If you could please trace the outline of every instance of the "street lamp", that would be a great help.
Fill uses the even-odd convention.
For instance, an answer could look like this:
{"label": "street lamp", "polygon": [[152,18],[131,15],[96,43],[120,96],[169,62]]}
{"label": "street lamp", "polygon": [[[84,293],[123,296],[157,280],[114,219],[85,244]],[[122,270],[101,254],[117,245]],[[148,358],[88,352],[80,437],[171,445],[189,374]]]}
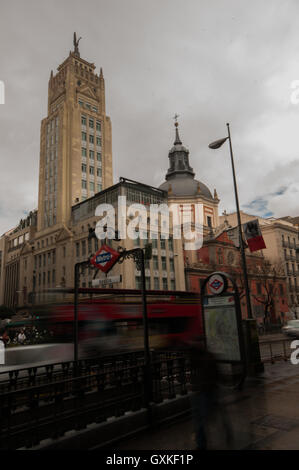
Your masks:
{"label": "street lamp", "polygon": [[253,318],[252,313],[249,286],[247,268],[245,250],[242,235],[241,220],[238,195],[233,155],[232,146],[229,123],[227,123],[228,135],[227,137],[220,139],[209,144],[209,148],[213,149],[217,149],[221,147],[228,139],[229,141],[230,152],[234,186],[234,188],[236,205],[238,221],[239,234],[240,252],[241,250],[242,265],[245,287],[246,299],[248,316],[249,320]]}

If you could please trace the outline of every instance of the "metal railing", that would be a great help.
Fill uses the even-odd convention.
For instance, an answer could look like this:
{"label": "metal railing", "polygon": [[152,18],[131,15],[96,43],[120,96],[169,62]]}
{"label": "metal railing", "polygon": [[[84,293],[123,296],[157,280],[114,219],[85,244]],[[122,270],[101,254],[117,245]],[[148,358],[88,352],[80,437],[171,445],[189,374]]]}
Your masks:
{"label": "metal railing", "polygon": [[278,360],[282,360],[287,361],[290,357],[292,351],[290,347],[290,343],[292,342],[293,338],[281,338],[283,339],[268,340],[264,340],[260,341],[260,349],[262,362],[266,363],[269,362],[273,364]]}
{"label": "metal railing", "polygon": [[44,369],[37,367],[11,374],[1,382],[0,401],[0,449],[15,449],[35,446],[45,439],[61,437],[68,431],[84,429],[89,424],[103,422],[112,417],[119,417],[130,411],[135,411],[148,408],[150,403],[160,403],[166,400],[187,394],[190,377],[189,357],[181,352],[161,352],[153,354],[150,371],[150,384],[148,380],[148,372],[141,354],[131,353],[126,355],[85,361],[79,361],[78,365],[72,362],[48,366]]}

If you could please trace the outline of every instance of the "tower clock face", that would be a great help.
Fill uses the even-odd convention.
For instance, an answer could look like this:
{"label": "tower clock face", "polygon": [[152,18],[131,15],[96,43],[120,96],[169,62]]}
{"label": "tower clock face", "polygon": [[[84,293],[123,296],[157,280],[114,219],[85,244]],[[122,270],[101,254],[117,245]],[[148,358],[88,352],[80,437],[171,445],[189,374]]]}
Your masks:
{"label": "tower clock face", "polygon": [[230,251],[228,254],[228,264],[233,264],[234,260],[235,256],[234,258],[234,253]]}

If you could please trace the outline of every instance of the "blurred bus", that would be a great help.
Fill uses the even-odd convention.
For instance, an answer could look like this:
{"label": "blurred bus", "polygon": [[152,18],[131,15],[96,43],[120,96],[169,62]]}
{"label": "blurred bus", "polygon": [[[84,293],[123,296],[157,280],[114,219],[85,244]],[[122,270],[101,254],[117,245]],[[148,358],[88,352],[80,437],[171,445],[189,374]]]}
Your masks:
{"label": "blurred bus", "polygon": [[[80,355],[102,354],[120,351],[138,350],[143,348],[143,310],[140,290],[105,288],[107,289],[89,288],[79,288],[78,318]],[[168,291],[148,290],[146,293],[150,348],[157,349],[177,348],[189,341],[194,336],[202,335],[202,324],[200,300],[199,294],[182,291]],[[50,332],[54,342],[72,342],[74,335],[74,289],[49,289],[43,293],[43,302],[35,304],[32,308],[32,315],[35,319],[34,324]]]}

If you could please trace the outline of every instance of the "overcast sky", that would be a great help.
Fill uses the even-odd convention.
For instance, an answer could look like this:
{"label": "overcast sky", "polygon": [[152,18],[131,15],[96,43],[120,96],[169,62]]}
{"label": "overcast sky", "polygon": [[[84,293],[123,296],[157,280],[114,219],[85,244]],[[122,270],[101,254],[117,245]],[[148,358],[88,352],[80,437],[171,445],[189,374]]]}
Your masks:
{"label": "overcast sky", "polygon": [[26,212],[37,207],[40,121],[47,115],[47,91],[49,75],[65,59],[72,48],[73,32],[81,36],[80,47],[81,57],[103,68],[106,87],[106,111],[112,120],[114,183],[121,175],[156,186],[162,183],[168,167],[168,152],[174,141],[173,115],[178,112],[181,139],[190,152],[190,163],[196,173],[196,178],[208,185],[211,191],[216,187],[220,201],[219,212],[235,210],[235,205],[228,144],[216,151],[208,150],[208,143],[226,135],[226,123],[230,121],[241,208],[250,213],[269,216],[299,215],[298,197],[299,193],[299,105],[291,102],[292,82],[299,79],[299,0],[179,0],[50,0],[11,0],[1,4],[0,21],[0,78],[5,84],[5,104],[0,106],[0,147],[1,169],[0,200],[0,234],[16,225]]}

